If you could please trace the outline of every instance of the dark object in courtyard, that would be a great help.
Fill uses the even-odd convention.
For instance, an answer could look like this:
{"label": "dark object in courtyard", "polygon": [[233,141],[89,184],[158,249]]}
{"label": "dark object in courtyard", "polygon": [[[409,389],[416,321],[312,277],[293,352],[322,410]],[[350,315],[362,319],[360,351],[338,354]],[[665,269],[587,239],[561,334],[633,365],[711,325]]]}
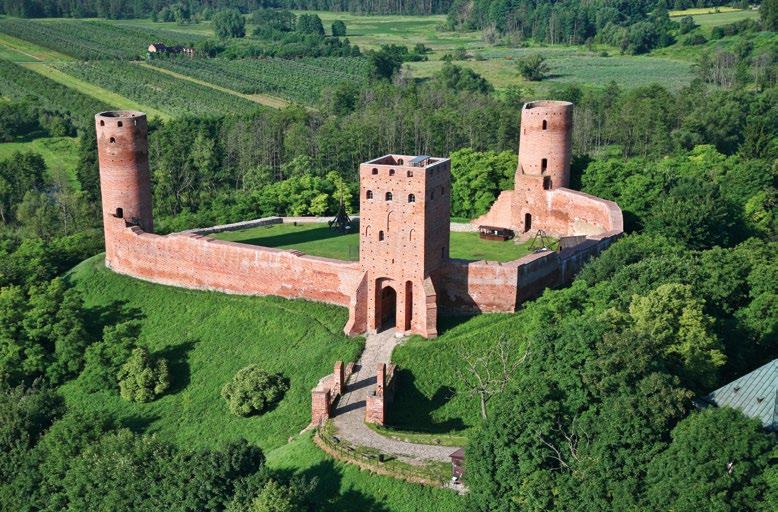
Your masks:
{"label": "dark object in courtyard", "polygon": [[514,231],[510,229],[506,228],[502,228],[490,226],[479,226],[480,238],[488,240],[505,241],[512,239],[515,235]]}
{"label": "dark object in courtyard", "polygon": [[340,204],[336,217],[333,219],[328,222],[330,228],[342,232],[340,233],[345,233],[351,229],[351,220],[348,215],[345,208],[342,198]]}

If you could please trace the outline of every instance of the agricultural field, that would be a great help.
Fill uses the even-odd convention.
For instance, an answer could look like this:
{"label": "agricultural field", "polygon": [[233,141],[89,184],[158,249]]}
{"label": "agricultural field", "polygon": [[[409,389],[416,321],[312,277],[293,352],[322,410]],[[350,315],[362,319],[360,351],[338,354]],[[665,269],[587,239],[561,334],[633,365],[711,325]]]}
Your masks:
{"label": "agricultural field", "polygon": [[459,47],[476,48],[488,46],[482,40],[480,31],[460,32],[442,31],[438,29],[444,25],[446,20],[446,15],[414,16],[382,15],[361,16],[342,12],[314,11],[295,11],[296,15],[307,12],[317,14],[322,20],[326,32],[330,34],[332,22],[336,20],[344,21],[347,27],[347,36],[352,43],[357,45],[362,49],[374,49],[386,44],[398,44],[412,47],[418,43],[422,43],[434,50],[449,50]]}
{"label": "agricultural field", "polygon": [[337,57],[309,58],[297,60],[271,59],[272,58],[231,60],[221,59],[193,59],[186,57],[156,59],[152,61],[152,65],[245,94],[271,94],[301,103],[310,104],[317,103],[324,89],[340,82],[368,83],[369,67],[367,59]]}
{"label": "agricultural field", "polygon": [[[115,274],[105,269],[101,254],[79,264],[68,277],[85,295],[86,304],[97,329],[100,323],[135,317],[142,325],[140,343],[171,361],[172,391],[155,402],[143,404],[125,402],[115,393],[104,392],[89,394],[81,389],[77,379],[60,388],[69,407],[85,411],[100,411],[114,415],[133,428],[153,432],[163,440],[188,448],[214,448],[240,436],[262,447],[273,470],[320,478],[313,497],[318,510],[360,512],[367,510],[390,510],[402,512],[462,511],[462,499],[453,492],[411,484],[361,471],[356,467],[333,461],[313,444],[310,433],[298,435],[309,420],[309,392],[321,376],[329,372],[335,360],[354,360],[361,349],[361,340],[347,337],[341,333],[348,314],[344,308],[302,301],[257,297],[244,297],[180,289],[147,283]],[[220,394],[220,388],[237,370],[250,363],[258,363],[269,370],[283,373],[290,381],[290,388],[278,406],[260,417],[242,418],[230,415]]]}
{"label": "agricultural field", "polygon": [[[295,226],[291,224],[278,224],[235,231],[222,232],[210,235],[214,238],[270,247],[289,249],[296,249],[307,254],[337,259],[355,261],[359,260],[359,241],[357,232],[344,235],[332,230],[325,224],[302,224]],[[469,260],[511,261],[530,253],[530,243],[501,242],[481,240],[478,233],[464,232],[451,232],[450,257]]]}
{"label": "agricultural field", "polygon": [[71,119],[75,127],[81,127],[93,122],[94,113],[110,108],[110,104],[101,100],[55,81],[41,74],[6,60],[0,59],[0,88],[4,96],[15,99],[27,99],[32,98],[45,108],[55,112],[61,112]]}
{"label": "agricultural field", "polygon": [[[546,47],[514,48],[490,48],[474,53],[477,57],[473,60],[455,61],[455,64],[471,68],[488,80],[498,89],[519,85],[535,89],[539,94],[555,83],[576,83],[594,86],[605,86],[614,80],[620,87],[629,88],[644,86],[653,83],[662,83],[671,88],[678,89],[688,85],[694,77],[690,63],[674,59],[643,56],[623,56],[614,51],[608,52],[608,56],[580,47],[550,46]],[[532,82],[522,79],[517,68],[517,59],[533,54],[540,54],[546,58],[550,69],[548,78],[540,82]],[[415,77],[422,78],[431,76],[443,67],[444,63],[436,59],[424,62],[413,62],[406,65]],[[668,76],[674,76],[672,83],[665,82]]]}
{"label": "agricultural field", "polygon": [[231,94],[168,75],[137,63],[114,61],[94,62],[64,63],[55,65],[56,69],[84,81],[117,93],[133,101],[147,105],[173,116],[196,115],[215,116],[227,113],[249,113],[263,107],[257,103],[236,94]]}
{"label": "agricultural field", "polygon": [[145,57],[147,47],[152,41],[164,40],[168,45],[189,44],[203,37],[196,35],[164,30],[152,30],[122,26],[111,23],[99,21],[65,20],[57,19],[36,21],[7,18],[0,20],[0,33],[24,40],[39,46],[60,52],[80,60],[123,59],[137,59]]}

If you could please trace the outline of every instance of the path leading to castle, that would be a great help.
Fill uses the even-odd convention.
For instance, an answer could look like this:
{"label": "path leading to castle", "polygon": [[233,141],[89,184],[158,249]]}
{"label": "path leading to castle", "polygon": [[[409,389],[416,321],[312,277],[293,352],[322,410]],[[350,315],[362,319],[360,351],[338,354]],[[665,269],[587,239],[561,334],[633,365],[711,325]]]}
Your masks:
{"label": "path leading to castle", "polygon": [[383,436],[370,429],[364,422],[367,396],[375,388],[376,378],[376,368],[378,363],[390,363],[393,349],[402,341],[396,338],[393,329],[367,336],[364,350],[347,384],[346,391],[341,397],[334,412],[334,422],[339,436],[355,445],[370,447],[410,463],[433,460],[437,461],[450,462],[449,455],[458,449],[456,448],[403,442]]}

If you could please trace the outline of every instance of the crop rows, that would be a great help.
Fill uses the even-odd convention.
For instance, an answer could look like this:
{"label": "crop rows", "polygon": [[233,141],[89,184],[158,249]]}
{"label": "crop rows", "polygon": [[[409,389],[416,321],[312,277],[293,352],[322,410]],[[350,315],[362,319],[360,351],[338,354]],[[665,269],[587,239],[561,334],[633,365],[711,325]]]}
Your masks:
{"label": "crop rows", "polygon": [[4,60],[0,59],[0,90],[4,96],[16,99],[30,98],[43,108],[53,112],[58,112],[70,119],[73,126],[84,128],[93,122],[95,113],[110,109],[108,105],[90,96],[78,92],[28,69]]}
{"label": "crop rows", "polygon": [[247,99],[200,85],[162,73],[135,63],[118,61],[102,61],[104,62],[59,63],[55,67],[66,73],[114,92],[132,100],[158,109],[174,116],[194,115],[213,116],[251,112],[263,108],[256,103]]}
{"label": "crop rows", "polygon": [[365,59],[332,57],[328,58],[296,60],[272,59],[247,59],[233,60],[178,57],[169,59],[160,59],[153,61],[154,65],[246,94],[272,94],[302,103],[313,104],[318,101],[324,89],[342,82],[352,82],[363,83],[367,81],[369,65]]}
{"label": "crop rows", "polygon": [[120,59],[136,59],[145,55],[148,45],[154,42],[163,42],[168,45],[187,44],[202,37],[197,35],[186,35],[166,30],[149,30],[93,21],[66,20],[48,21],[37,21],[7,18],[0,20],[0,32],[71,56],[81,60]]}

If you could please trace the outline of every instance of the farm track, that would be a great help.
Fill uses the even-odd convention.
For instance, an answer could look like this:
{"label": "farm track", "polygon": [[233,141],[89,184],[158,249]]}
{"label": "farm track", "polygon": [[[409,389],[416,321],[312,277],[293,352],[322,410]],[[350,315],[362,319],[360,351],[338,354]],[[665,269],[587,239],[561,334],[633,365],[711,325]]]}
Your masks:
{"label": "farm track", "polygon": [[234,90],[223,87],[179,73],[142,62],[137,62],[138,65],[163,73],[167,74],[178,79],[189,81],[196,84],[249,100],[262,105],[277,109],[281,109],[290,105],[290,102],[279,97],[262,94],[244,94]]}
{"label": "farm track", "polygon": [[112,105],[118,109],[137,110],[145,112],[148,116],[168,120],[172,118],[170,114],[136,102],[116,93],[79,79],[54,68],[46,63],[42,62],[31,62],[29,63],[20,63],[19,65],[36,72],[59,83]]}

